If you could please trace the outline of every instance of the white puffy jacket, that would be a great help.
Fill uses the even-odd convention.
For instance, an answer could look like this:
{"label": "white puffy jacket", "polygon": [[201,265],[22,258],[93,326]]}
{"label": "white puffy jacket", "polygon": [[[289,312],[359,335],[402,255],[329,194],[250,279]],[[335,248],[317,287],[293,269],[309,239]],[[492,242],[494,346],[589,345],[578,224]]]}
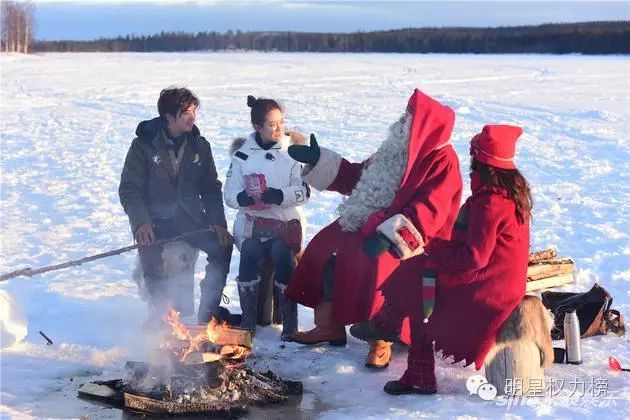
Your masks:
{"label": "white puffy jacket", "polygon": [[[286,151],[291,142],[289,135],[267,150],[262,149],[255,140],[256,133],[252,133],[233,153],[224,188],[224,198],[227,206],[239,210],[234,223],[233,232],[236,246],[240,249],[242,242],[250,236],[245,214],[284,221],[296,219],[300,220],[304,237],[306,222],[303,210],[299,207],[308,201],[310,194],[309,187],[302,180],[301,176],[302,164],[292,159]],[[282,203],[262,210],[256,210],[240,207],[237,201],[237,195],[246,188],[242,176],[251,174],[265,174],[266,186],[282,190],[284,198]]]}

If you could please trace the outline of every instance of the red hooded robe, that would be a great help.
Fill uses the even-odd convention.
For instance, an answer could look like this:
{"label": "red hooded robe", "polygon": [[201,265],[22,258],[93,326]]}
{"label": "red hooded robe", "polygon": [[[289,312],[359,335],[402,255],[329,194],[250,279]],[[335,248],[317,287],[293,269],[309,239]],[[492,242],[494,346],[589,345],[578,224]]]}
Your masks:
{"label": "red hooded robe", "polygon": [[[425,245],[435,238],[449,238],[452,226],[455,220],[461,197],[462,183],[457,156],[449,141],[455,118],[453,111],[416,89],[409,100],[408,109],[413,118],[409,137],[407,165],[399,189],[388,207],[370,216],[362,228],[355,232],[343,232],[337,219],[321,231],[309,242],[286,290],[286,296],[306,306],[315,307],[320,301],[322,286],[322,270],[329,257],[336,252],[333,300],[333,318],[336,323],[345,325],[366,320],[378,311],[383,301],[379,288],[383,282],[400,264],[400,260],[389,252],[382,253],[377,259],[371,259],[364,254],[363,247],[366,240],[373,235],[378,224],[397,214],[403,214],[412,222],[421,234]],[[342,158],[333,182],[325,188],[348,196],[352,192],[369,160],[359,163],[351,163]]]}

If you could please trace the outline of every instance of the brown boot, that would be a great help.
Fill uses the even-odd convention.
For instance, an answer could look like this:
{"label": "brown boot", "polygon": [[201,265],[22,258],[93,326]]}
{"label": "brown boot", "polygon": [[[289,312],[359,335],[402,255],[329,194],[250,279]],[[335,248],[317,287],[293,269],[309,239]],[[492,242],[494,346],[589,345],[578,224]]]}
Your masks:
{"label": "brown boot", "polygon": [[381,340],[369,341],[370,346],[370,350],[365,364],[366,367],[374,369],[384,369],[388,367],[391,356],[391,350],[392,342]]}
{"label": "brown boot", "polygon": [[314,318],[315,328],[309,331],[303,332],[296,332],[293,336],[293,341],[301,344],[310,345],[326,342],[333,346],[345,346],[347,341],[346,336],[345,326],[334,324],[332,320],[332,302],[320,302],[314,310]]}

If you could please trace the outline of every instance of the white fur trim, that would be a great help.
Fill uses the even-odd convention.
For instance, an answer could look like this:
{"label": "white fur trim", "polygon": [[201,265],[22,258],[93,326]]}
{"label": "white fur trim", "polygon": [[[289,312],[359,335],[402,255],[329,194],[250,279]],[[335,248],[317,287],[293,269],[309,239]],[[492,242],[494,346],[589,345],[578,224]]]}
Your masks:
{"label": "white fur trim", "polygon": [[[401,214],[396,214],[379,225],[376,230],[386,236],[396,248],[402,260],[403,260],[422,254],[424,250],[424,241],[420,233],[409,219]],[[413,237],[418,243],[418,247],[413,250],[403,238],[399,232],[402,228],[406,228]]]}
{"label": "white fur trim", "polygon": [[323,191],[329,187],[335,179],[338,173],[343,158],[338,154],[327,148],[320,147],[320,156],[319,160],[315,166],[309,165],[305,165],[302,171],[302,176],[305,182],[318,190]]}

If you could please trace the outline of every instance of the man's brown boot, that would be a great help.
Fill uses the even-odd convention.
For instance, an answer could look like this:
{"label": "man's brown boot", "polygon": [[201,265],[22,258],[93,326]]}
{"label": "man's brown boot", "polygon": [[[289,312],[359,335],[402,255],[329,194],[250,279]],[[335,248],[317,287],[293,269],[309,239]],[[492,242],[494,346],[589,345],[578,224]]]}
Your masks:
{"label": "man's brown boot", "polygon": [[374,369],[384,369],[388,367],[391,357],[392,349],[391,351],[392,342],[387,341],[383,340],[377,340],[373,341],[369,341],[370,348],[365,365],[366,367]]}
{"label": "man's brown boot", "polygon": [[346,335],[345,326],[334,324],[332,320],[332,302],[320,302],[314,310],[314,318],[315,328],[309,331],[303,332],[296,332],[293,336],[293,341],[301,344],[310,345],[318,344],[323,342],[327,342],[333,346],[345,346],[347,342]]}

